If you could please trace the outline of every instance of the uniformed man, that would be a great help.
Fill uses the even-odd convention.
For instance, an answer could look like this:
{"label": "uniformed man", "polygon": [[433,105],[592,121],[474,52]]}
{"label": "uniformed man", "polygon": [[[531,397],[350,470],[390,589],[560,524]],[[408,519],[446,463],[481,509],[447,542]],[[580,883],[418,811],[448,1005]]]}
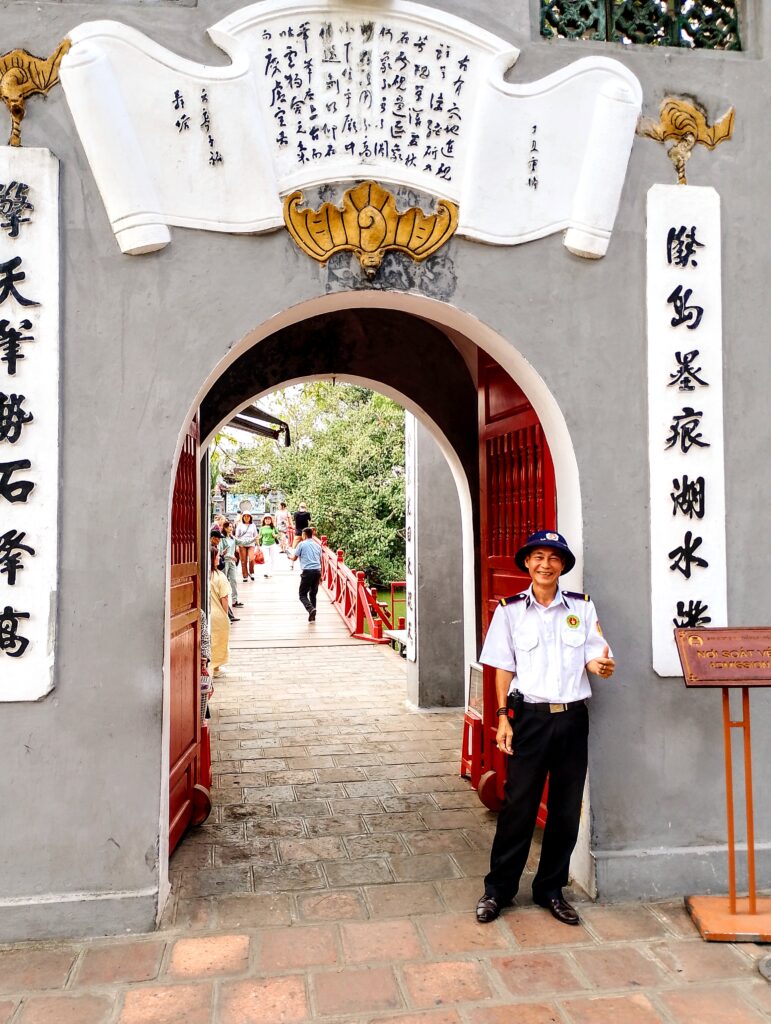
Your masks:
{"label": "uniformed man", "polygon": [[591,694],[587,671],[609,679],[616,667],[589,596],[560,590],[559,577],[573,568],[576,560],[563,536],[550,530],[533,533],[515,556],[515,564],[532,579],[526,591],[501,601],[490,625],[480,658],[481,662],[495,668],[498,724],[496,739],[498,749],[508,754],[505,800],[498,821],[484,893],[475,909],[479,923],[491,922],[515,896],[527,860],[545,780],[549,774],[548,811],[539,864],[533,884],[533,902],[548,909],[562,923],[578,925],[578,912],[563,898],[562,887],[567,884],[570,857],[576,843],[587,764],[588,715],[586,701]]}

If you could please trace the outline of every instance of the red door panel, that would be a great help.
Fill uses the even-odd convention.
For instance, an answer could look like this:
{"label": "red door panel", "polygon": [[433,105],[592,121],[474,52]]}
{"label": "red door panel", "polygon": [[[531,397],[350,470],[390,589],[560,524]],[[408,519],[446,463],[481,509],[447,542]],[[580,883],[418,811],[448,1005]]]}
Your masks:
{"label": "red door panel", "polygon": [[[538,530],[556,528],[556,487],[552,459],[538,418],[524,393],[506,371],[481,351],[478,366],[478,395],[480,462],[480,554],[483,637],[500,598],[518,593],[529,585],[529,576],[520,572],[513,563],[513,556],[530,534]],[[479,785],[480,797],[487,806],[497,810],[502,801],[506,771],[505,756],[498,751],[494,742],[497,726],[494,669],[483,667],[483,696],[482,773]],[[545,822],[545,807],[542,803],[539,824]]]}
{"label": "red door panel", "polygon": [[170,759],[169,804],[170,819],[169,852],[173,851],[192,820],[195,785],[198,780],[201,732],[200,711],[200,589],[198,555],[199,549],[199,488],[198,481],[199,447],[198,424],[196,419],[188,430],[177,468],[171,514],[170,655]]}

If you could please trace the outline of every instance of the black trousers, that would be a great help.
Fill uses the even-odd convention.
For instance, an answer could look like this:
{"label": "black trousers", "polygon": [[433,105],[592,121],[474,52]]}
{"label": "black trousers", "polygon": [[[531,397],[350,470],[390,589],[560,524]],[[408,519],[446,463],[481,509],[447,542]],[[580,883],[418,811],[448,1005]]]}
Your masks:
{"label": "black trousers", "polygon": [[538,902],[559,894],[559,890],[568,883],[569,861],[577,839],[583,791],[587,768],[588,714],[585,703],[576,703],[566,711],[553,713],[530,709],[526,703],[513,719],[513,753],[508,759],[504,806],[500,812],[491,854],[490,872],[485,879],[485,891],[503,903],[511,901],[517,892],[521,875],[526,865],[544,784],[549,774],[548,811],[539,865],[533,884],[533,897]]}
{"label": "black trousers", "polygon": [[316,608],[318,587],[319,587],[321,572],[320,570],[307,569],[302,571],[300,579],[299,594],[299,599],[308,612]]}

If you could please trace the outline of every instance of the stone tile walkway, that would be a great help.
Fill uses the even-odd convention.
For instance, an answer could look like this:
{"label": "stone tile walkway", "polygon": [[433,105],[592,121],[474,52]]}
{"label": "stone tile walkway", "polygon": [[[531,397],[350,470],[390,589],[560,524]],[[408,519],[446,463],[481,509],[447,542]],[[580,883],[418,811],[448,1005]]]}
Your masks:
{"label": "stone tile walkway", "polygon": [[[134,937],[0,948],[0,1024],[548,1024],[757,1024],[771,1019],[771,988],[754,967],[768,947],[705,944],[678,903],[594,905],[577,897],[583,925],[575,929],[561,925],[525,899],[490,926],[478,926],[472,912],[484,875],[494,819],[457,775],[461,720],[459,712],[417,712],[404,706],[405,663],[387,649],[366,645],[266,649],[240,644],[234,631],[233,659],[214,697],[215,805],[211,820],[184,840],[169,865],[174,890],[158,933]],[[243,595],[252,615],[260,615],[261,591]]]}

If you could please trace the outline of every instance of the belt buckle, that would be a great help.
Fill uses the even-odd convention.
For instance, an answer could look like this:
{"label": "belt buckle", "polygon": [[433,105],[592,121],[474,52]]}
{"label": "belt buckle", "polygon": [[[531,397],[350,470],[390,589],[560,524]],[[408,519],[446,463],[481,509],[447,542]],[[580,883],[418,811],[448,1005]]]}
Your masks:
{"label": "belt buckle", "polygon": [[567,704],[563,703],[550,703],[549,706],[550,713],[555,713],[562,712],[567,710]]}

